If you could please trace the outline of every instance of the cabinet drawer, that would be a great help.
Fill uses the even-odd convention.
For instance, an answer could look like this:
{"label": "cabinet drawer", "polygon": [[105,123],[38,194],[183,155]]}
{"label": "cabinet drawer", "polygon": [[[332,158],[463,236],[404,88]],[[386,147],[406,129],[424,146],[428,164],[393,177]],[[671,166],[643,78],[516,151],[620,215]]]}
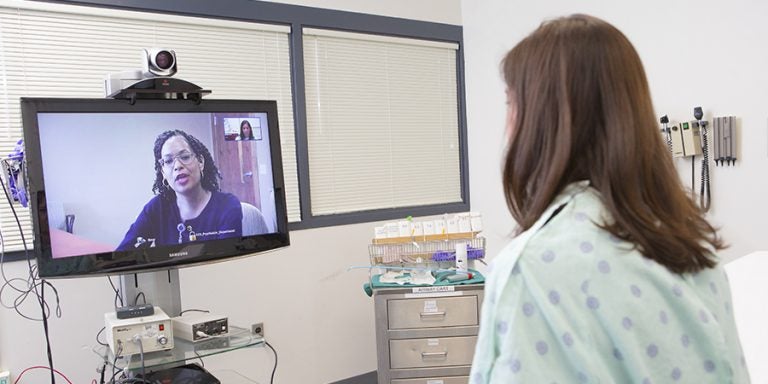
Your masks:
{"label": "cabinet drawer", "polygon": [[456,376],[452,377],[442,377],[428,378],[406,379],[399,379],[391,380],[390,384],[468,384],[469,380],[469,376]]}
{"label": "cabinet drawer", "polygon": [[390,364],[392,369],[448,366],[471,365],[477,337],[472,335],[463,337],[456,337],[413,339],[390,340]]}
{"label": "cabinet drawer", "polygon": [[427,328],[453,326],[469,326],[478,324],[478,300],[476,295],[471,296],[436,298],[403,299],[389,300],[387,304],[389,329]]}

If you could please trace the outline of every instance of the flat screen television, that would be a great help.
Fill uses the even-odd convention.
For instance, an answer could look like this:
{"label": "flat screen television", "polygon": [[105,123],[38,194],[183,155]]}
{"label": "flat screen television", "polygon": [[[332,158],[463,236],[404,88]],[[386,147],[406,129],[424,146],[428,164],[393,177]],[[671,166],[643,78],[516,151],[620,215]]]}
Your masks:
{"label": "flat screen television", "polygon": [[35,251],[40,277],[67,277],[142,272],[223,260],[287,246],[289,241],[276,103],[272,101],[225,100],[178,100],[138,99],[133,105],[126,100],[102,99],[22,98],[21,102]]}

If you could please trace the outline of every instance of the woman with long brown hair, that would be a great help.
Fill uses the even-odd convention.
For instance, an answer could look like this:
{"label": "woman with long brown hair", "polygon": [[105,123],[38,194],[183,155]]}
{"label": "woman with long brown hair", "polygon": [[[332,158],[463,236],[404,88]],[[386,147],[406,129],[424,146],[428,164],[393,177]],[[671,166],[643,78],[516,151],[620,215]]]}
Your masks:
{"label": "woman with long brown hair", "polygon": [[507,204],[521,231],[494,260],[490,269],[471,378],[471,383],[672,383],[744,383],[749,381],[731,309],[730,292],[724,271],[717,264],[716,252],[724,247],[716,231],[684,191],[657,128],[647,80],[640,58],[627,38],[613,26],[595,17],[575,15],[546,22],[509,51],[501,65],[507,88],[507,149],[502,176]]}

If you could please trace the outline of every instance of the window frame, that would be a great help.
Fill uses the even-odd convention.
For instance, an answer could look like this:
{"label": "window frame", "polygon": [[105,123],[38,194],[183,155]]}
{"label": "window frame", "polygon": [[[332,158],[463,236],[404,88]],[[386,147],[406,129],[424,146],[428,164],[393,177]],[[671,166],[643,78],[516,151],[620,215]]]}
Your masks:
{"label": "window frame", "polygon": [[[289,223],[289,230],[296,230],[357,223],[388,220],[410,216],[424,216],[469,211],[470,207],[468,151],[463,44],[463,30],[462,26],[391,17],[278,3],[247,0],[225,0],[214,2],[203,0],[194,0],[167,2],[159,2],[151,0],[84,0],[72,1],[55,0],[46,2],[109,8],[131,11],[162,13],[177,15],[285,25],[290,26],[289,42],[296,148],[296,153],[301,221]],[[462,201],[455,203],[392,208],[327,215],[312,216],[310,190],[304,67],[303,28],[315,28],[378,35],[439,41],[458,44],[456,59],[460,170],[460,186]]]}

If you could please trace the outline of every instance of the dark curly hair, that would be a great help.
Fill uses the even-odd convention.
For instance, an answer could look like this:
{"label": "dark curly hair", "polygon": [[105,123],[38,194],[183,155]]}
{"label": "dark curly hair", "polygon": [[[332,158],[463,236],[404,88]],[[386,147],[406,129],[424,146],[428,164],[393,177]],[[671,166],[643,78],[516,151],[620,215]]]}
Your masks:
{"label": "dark curly hair", "polygon": [[212,192],[216,192],[220,191],[219,180],[222,178],[209,151],[203,143],[193,136],[185,132],[177,130],[165,131],[158,136],[154,144],[154,164],[156,176],[152,189],[153,193],[161,195],[162,198],[169,199],[175,199],[175,195],[174,191],[163,183],[164,178],[162,172],[162,168],[159,162],[161,155],[161,151],[162,147],[167,140],[174,136],[181,136],[188,142],[195,156],[203,158],[205,165],[201,182],[204,189]]}

